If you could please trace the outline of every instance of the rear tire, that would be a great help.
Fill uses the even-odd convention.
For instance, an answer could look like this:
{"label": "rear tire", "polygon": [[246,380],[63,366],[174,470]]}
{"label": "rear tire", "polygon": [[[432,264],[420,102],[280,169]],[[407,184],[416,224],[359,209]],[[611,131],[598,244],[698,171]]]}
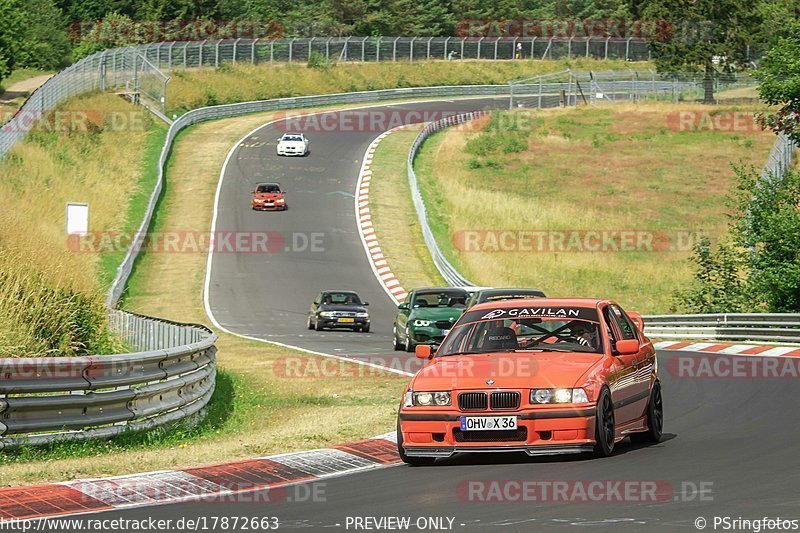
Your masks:
{"label": "rear tire", "polygon": [[399,418],[398,414],[397,431],[397,439],[398,455],[403,462],[413,467],[430,466],[434,464],[436,458],[432,457],[411,457],[406,454],[403,445],[403,438]]}
{"label": "rear tire", "polygon": [[634,433],[630,435],[632,443],[656,443],[661,441],[663,429],[663,402],[660,384],[657,380],[653,386],[648,403],[647,412],[646,416],[648,429],[644,432]]}
{"label": "rear tire", "polygon": [[595,456],[600,457],[607,457],[613,454],[615,439],[615,422],[613,406],[610,393],[608,389],[604,387],[598,397],[595,427],[595,439],[596,443],[594,449]]}

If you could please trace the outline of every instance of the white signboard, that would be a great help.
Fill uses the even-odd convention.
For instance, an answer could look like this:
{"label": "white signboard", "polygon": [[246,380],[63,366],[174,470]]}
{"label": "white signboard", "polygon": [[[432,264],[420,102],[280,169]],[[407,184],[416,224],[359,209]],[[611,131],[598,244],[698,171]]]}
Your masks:
{"label": "white signboard", "polygon": [[66,212],[66,231],[67,235],[87,235],[89,231],[89,205],[81,203],[67,203]]}

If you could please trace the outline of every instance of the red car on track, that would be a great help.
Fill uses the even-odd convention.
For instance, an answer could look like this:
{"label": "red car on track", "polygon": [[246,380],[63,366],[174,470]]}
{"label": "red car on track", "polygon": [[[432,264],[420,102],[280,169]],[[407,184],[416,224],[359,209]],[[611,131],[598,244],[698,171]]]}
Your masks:
{"label": "red car on track", "polygon": [[413,378],[404,392],[398,418],[398,448],[402,461],[414,465],[424,465],[459,452],[524,452],[530,455],[593,452],[599,456],[611,455],[617,442],[629,435],[635,441],[660,441],[663,427],[663,407],[654,346],[644,333],[641,315],[625,312],[611,300],[538,298],[534,299],[489,302],[471,307],[461,316],[438,349],[425,345],[416,346],[416,356],[429,361]]}
{"label": "red car on track", "polygon": [[252,210],[286,210],[287,206],[285,198],[285,191],[283,191],[279,183],[259,183],[254,190],[252,196]]}

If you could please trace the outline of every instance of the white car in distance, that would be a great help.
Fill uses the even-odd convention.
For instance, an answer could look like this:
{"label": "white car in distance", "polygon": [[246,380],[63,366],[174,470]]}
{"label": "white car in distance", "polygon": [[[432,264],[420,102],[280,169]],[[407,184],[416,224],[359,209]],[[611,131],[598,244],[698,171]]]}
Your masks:
{"label": "white car in distance", "polygon": [[309,152],[309,140],[301,133],[285,133],[278,139],[277,150],[277,156],[306,156]]}

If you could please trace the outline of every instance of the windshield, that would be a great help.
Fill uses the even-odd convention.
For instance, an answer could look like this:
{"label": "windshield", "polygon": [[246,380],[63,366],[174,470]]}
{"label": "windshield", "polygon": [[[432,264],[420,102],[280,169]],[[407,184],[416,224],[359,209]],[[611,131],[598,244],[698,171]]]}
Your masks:
{"label": "windshield", "polygon": [[413,308],[464,308],[466,305],[467,296],[466,292],[445,291],[439,292],[420,292],[415,295],[413,303]]}
{"label": "windshield", "polygon": [[259,193],[279,193],[280,189],[278,185],[274,184],[263,184],[258,186],[257,191]]}
{"label": "windshield", "polygon": [[449,334],[437,352],[437,356],[447,356],[456,354],[483,353],[503,351],[560,351],[598,353],[603,353],[602,338],[599,333],[598,315],[595,309],[585,308],[518,307],[467,312]]}
{"label": "windshield", "polygon": [[344,305],[361,305],[362,303],[358,295],[354,293],[338,292],[326,293],[323,300],[323,304]]}
{"label": "windshield", "polygon": [[303,140],[300,136],[293,135],[291,136],[287,135],[283,137],[283,141],[288,141],[299,142]]}

